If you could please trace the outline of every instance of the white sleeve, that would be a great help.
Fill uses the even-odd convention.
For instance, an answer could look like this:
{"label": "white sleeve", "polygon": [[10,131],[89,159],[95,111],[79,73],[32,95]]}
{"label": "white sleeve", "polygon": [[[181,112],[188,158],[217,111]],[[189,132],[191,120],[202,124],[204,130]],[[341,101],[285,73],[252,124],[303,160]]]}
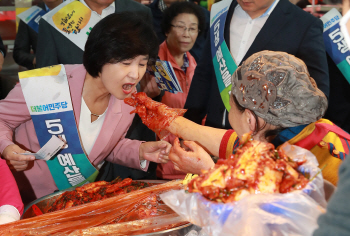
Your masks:
{"label": "white sleeve", "polygon": [[145,168],[147,164],[147,160],[142,160],[141,162],[140,160],[140,165],[142,169],[146,169]]}
{"label": "white sleeve", "polygon": [[20,214],[18,210],[14,206],[10,205],[4,205],[0,207],[0,225],[3,224],[4,224],[19,220],[20,218]]}

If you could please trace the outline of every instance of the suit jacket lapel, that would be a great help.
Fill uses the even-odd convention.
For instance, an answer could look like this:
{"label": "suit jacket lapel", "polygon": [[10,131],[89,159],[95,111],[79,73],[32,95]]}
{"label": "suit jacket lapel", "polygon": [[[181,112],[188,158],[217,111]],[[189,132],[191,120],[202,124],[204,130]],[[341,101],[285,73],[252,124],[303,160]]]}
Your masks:
{"label": "suit jacket lapel", "polygon": [[224,38],[229,50],[230,50],[230,23],[235,9],[237,5],[238,4],[236,0],[233,0],[231,4],[228,12],[227,15],[225,23],[224,36]]}
{"label": "suit jacket lapel", "polygon": [[274,36],[291,20],[292,20],[292,16],[289,14],[290,10],[288,6],[288,2],[284,0],[280,0],[264,25],[256,37],[250,48],[248,50],[241,63],[253,54],[260,51],[265,50],[265,47]]}
{"label": "suit jacket lapel", "polygon": [[120,13],[125,11],[125,2],[122,0],[115,0],[115,13]]}
{"label": "suit jacket lapel", "polygon": [[78,70],[74,70],[71,74],[67,74],[70,89],[71,93],[71,98],[73,106],[73,109],[75,117],[77,128],[78,130],[79,124],[79,120],[81,109],[82,90],[83,88],[84,83],[86,74],[86,71],[82,64],[81,66],[82,68]]}
{"label": "suit jacket lapel", "polygon": [[40,2],[37,6],[44,10],[45,12],[46,10],[45,3],[44,2]]}

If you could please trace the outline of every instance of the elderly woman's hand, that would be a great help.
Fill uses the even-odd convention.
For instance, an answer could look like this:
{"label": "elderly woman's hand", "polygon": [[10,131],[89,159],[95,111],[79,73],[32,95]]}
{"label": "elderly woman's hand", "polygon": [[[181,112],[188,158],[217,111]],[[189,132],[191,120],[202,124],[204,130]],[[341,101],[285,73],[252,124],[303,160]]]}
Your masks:
{"label": "elderly woman's hand", "polygon": [[169,157],[168,157],[170,150],[172,146],[171,144],[165,141],[159,141],[155,142],[146,142],[141,144],[139,153],[140,155],[140,160],[146,160],[158,163],[166,163],[169,161]]}
{"label": "elderly woman's hand", "polygon": [[35,157],[33,156],[21,155],[21,153],[25,153],[26,151],[22,149],[17,145],[15,144],[13,144],[6,147],[1,155],[3,159],[5,159],[10,169],[12,169],[18,171],[22,171],[26,169],[27,169],[29,161],[31,161],[35,160]]}
{"label": "elderly woman's hand", "polygon": [[215,164],[210,155],[199,145],[192,141],[184,141],[183,144],[187,148],[188,151],[184,150],[180,145],[179,139],[177,137],[174,141],[174,144],[169,154],[169,158],[174,164],[175,169],[186,173],[201,174],[201,170],[207,170],[213,167]]}

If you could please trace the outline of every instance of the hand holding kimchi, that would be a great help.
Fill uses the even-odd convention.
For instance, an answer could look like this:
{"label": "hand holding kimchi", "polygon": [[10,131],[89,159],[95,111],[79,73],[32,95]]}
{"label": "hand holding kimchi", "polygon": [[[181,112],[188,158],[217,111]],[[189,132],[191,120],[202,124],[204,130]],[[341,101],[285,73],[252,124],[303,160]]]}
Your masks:
{"label": "hand holding kimchi", "polygon": [[206,198],[213,201],[226,203],[229,202],[237,201],[250,194],[267,193],[286,193],[304,188],[310,181],[297,171],[297,167],[305,162],[295,162],[281,150],[277,151],[273,144],[252,140],[248,140],[239,149],[226,160],[220,159],[212,169],[205,171],[199,176],[191,181],[187,186],[188,192],[200,192]]}
{"label": "hand holding kimchi", "polygon": [[138,93],[134,93],[131,98],[125,98],[124,101],[127,104],[136,108],[136,109],[130,113],[137,113],[140,117],[142,121],[146,126],[157,134],[161,139],[166,136],[169,132],[166,131],[167,128],[176,117],[181,116],[187,111],[185,109],[171,108],[164,104],[153,100],[147,96],[143,91]]}

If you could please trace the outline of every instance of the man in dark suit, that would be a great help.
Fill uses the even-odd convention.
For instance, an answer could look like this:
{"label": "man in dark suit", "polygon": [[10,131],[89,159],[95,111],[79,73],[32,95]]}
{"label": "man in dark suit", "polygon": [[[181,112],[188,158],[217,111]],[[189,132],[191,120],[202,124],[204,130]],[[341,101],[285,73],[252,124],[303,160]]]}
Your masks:
{"label": "man in dark suit", "polygon": [[324,118],[328,119],[347,132],[350,133],[350,91],[350,85],[349,83],[337,66],[328,54],[327,55],[328,65],[329,69],[330,81],[330,88],[329,101],[328,108],[324,116]]}
{"label": "man in dark suit", "polygon": [[[13,57],[16,63],[28,69],[34,69],[36,66],[36,58],[35,56],[37,47],[37,43],[38,33],[29,26],[24,22],[20,20],[16,36],[14,48],[13,53]],[[63,2],[62,0],[53,0],[55,1],[44,0],[44,2],[40,2],[37,6],[47,12],[53,9]],[[32,49],[34,53],[30,53]]]}
{"label": "man in dark suit", "polygon": [[[37,59],[37,68],[59,64],[81,64],[83,59],[83,50],[81,49],[69,40],[63,35],[54,28],[46,21],[42,18],[39,25],[38,46],[36,55]],[[136,12],[144,16],[146,21],[152,22],[152,16],[150,11],[147,7],[140,4],[135,1],[131,0],[109,0],[105,1],[101,0],[85,0],[86,5],[94,12],[92,14],[96,13],[103,18],[103,11],[111,6],[114,1],[114,7],[115,9],[113,13],[126,12],[124,11]]]}
{"label": "man in dark suit", "polygon": [[[237,65],[253,54],[262,50],[283,51],[296,56],[304,61],[307,66],[311,76],[314,78],[320,90],[328,96],[329,92],[329,83],[327,62],[322,33],[323,33],[323,26],[322,21],[292,4],[287,0],[254,0],[247,2],[240,0],[233,0],[230,6],[226,19],[224,35],[225,40]],[[202,119],[207,116],[205,125],[213,127],[231,129],[227,117],[227,112],[221,99],[214,71],[210,45],[210,37],[208,37],[201,59],[196,69],[192,82],[185,106],[189,110],[185,113],[185,117],[197,123],[201,123]],[[245,27],[240,27],[241,21],[236,23],[237,28],[230,27],[232,23],[231,18],[236,17],[240,10],[239,19],[247,18]],[[257,20],[261,22],[254,26],[252,31],[257,31],[253,37],[246,37],[250,33],[245,31]],[[244,45],[248,43],[252,40],[250,47],[246,47],[246,51],[244,51]],[[240,38],[237,42],[231,39]],[[267,17],[264,23],[260,21]]]}

